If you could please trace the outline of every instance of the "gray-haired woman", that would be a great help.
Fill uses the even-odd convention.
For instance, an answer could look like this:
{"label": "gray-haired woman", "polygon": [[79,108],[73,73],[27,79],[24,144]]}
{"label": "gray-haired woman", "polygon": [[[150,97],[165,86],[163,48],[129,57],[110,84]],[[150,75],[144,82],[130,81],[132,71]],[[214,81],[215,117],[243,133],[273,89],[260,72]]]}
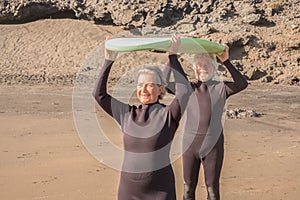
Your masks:
{"label": "gray-haired woman", "polygon": [[159,102],[159,100],[164,90],[164,83],[160,69],[154,66],[145,68],[139,71],[137,81],[137,96],[141,104],[137,106],[125,104],[109,95],[106,90],[108,77],[111,67],[116,56],[114,52],[106,50],[106,59],[99,75],[93,94],[98,104],[121,125],[123,136],[124,156],[118,192],[118,199],[121,200],[175,200],[176,198],[174,173],[169,159],[170,145],[172,141],[188,99],[188,88],[189,84],[176,55],[180,45],[180,36],[173,35],[169,58],[170,66],[174,73],[176,85],[176,95],[170,105],[165,105]]}

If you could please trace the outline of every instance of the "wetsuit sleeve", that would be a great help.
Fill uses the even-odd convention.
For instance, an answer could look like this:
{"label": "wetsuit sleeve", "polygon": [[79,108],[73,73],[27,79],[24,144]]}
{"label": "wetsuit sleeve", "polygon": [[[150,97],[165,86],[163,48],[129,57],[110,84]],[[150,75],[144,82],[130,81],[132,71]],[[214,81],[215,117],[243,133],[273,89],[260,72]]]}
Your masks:
{"label": "wetsuit sleeve", "polygon": [[169,55],[169,64],[174,76],[175,84],[175,97],[171,103],[170,106],[171,113],[173,118],[178,123],[186,107],[191,90],[189,88],[189,82],[183,69],[179,61],[178,60],[177,55]]}
{"label": "wetsuit sleeve", "polygon": [[165,80],[167,85],[166,86],[166,91],[171,94],[175,95],[175,84],[174,82],[170,82],[171,71],[170,62],[168,62],[163,71],[163,76]]}
{"label": "wetsuit sleeve", "polygon": [[226,94],[227,98],[232,95],[237,93],[245,89],[248,85],[248,83],[246,79],[236,68],[229,60],[227,60],[222,64],[224,64],[230,73],[232,77],[233,81],[234,82],[225,82],[225,84]]}
{"label": "wetsuit sleeve", "polygon": [[125,113],[129,111],[129,105],[121,102],[114,98],[110,95],[107,92],[107,84],[109,73],[113,63],[113,61],[107,60],[106,59],[101,69],[98,77],[93,91],[93,95],[96,101],[104,111],[114,118],[120,124],[121,124],[121,120]]}

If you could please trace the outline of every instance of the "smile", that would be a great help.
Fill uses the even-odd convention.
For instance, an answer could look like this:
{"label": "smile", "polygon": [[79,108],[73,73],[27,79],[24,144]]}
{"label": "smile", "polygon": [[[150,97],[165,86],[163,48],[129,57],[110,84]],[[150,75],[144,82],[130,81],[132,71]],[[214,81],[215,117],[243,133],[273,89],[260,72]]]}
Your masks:
{"label": "smile", "polygon": [[142,98],[147,98],[151,95],[141,95]]}

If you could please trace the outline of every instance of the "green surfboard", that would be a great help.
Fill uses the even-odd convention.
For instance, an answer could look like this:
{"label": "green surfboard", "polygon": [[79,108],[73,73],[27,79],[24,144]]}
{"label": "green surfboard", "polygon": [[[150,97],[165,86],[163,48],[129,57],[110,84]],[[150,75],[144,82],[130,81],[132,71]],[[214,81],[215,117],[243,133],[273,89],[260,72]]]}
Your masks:
{"label": "green surfboard", "polygon": [[[106,41],[105,46],[108,50],[122,52],[141,51],[148,50],[152,51],[165,52],[169,51],[171,43],[171,38],[147,38],[114,38]],[[181,38],[181,43],[179,53],[197,54],[198,53],[208,53],[210,54],[217,53],[221,54],[225,49],[225,46],[221,44],[197,38]]]}

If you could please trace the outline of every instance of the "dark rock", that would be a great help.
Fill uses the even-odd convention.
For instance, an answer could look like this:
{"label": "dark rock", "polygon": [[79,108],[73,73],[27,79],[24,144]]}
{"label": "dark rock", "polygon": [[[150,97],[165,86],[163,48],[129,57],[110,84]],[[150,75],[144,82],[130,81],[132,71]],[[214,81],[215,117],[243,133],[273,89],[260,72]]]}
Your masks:
{"label": "dark rock", "polygon": [[242,108],[234,108],[236,109],[231,109],[226,111],[226,118],[229,119],[239,119],[251,117],[258,117],[262,116],[262,114],[258,114],[255,110],[251,110]]}
{"label": "dark rock", "polygon": [[266,72],[265,71],[261,71],[261,70],[257,68],[253,68],[249,70],[248,70],[245,75],[246,76],[248,80],[257,80],[261,78],[266,75]]}
{"label": "dark rock", "polygon": [[267,82],[268,83],[273,81],[274,79],[272,76],[268,75],[269,76],[265,76],[262,80],[262,82]]}

